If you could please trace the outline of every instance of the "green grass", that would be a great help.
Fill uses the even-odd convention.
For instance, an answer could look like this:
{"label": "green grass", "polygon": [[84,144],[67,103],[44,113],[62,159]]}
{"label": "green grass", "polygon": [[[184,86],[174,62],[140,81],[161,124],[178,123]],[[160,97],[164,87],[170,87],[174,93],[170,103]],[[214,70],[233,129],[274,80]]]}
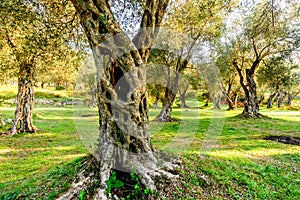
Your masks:
{"label": "green grass", "polygon": [[[179,122],[163,123],[151,122],[152,141],[155,148],[161,149],[175,153],[183,159],[185,168],[180,174],[184,184],[188,189],[188,194],[179,188],[177,196],[193,199],[300,199],[300,147],[269,141],[262,138],[268,135],[290,135],[300,137],[300,112],[262,109],[262,113],[272,117],[272,119],[243,119],[235,116],[242,111],[215,111],[210,108],[173,109],[173,117],[178,118]],[[54,199],[68,188],[72,182],[73,176],[81,170],[87,151],[85,146],[93,145],[95,135],[86,136],[82,143],[79,137],[97,127],[97,121],[96,110],[82,107],[77,107],[75,115],[71,106],[57,108],[36,106],[33,123],[41,130],[35,134],[23,134],[12,137],[0,137],[0,199]],[[14,107],[0,107],[1,117],[13,117]],[[152,119],[159,113],[160,109],[151,109],[150,118]],[[203,181],[202,176],[207,177],[209,182]]]}

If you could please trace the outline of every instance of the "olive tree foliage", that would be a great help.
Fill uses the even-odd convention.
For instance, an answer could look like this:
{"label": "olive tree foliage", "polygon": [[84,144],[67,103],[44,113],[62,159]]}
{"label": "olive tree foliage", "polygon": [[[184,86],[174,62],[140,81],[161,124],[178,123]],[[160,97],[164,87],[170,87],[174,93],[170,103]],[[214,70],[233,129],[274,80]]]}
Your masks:
{"label": "olive tree foliage", "polygon": [[71,55],[73,58],[75,54],[70,45],[68,45],[69,37],[62,37],[62,35],[67,35],[73,29],[72,26],[75,21],[74,14],[74,10],[67,2],[53,1],[26,1],[16,0],[8,1],[2,0],[0,8],[0,19],[1,51],[7,55],[1,62],[3,73],[12,72],[9,76],[16,74],[18,81],[18,91],[15,115],[13,124],[10,133],[12,135],[18,132],[34,132],[38,130],[33,124],[32,118],[34,101],[34,86],[38,75],[42,70],[45,74],[53,72],[48,70],[59,63],[59,65],[65,65],[64,61],[69,60]]}
{"label": "olive tree foliage", "polygon": [[257,75],[257,79],[260,86],[265,88],[271,93],[267,101],[267,108],[272,108],[272,105],[275,98],[278,102],[278,107],[280,107],[285,97],[287,97],[287,105],[291,106],[291,101],[298,95],[300,91],[299,89],[300,79],[295,70],[299,70],[299,66],[291,63],[286,60],[275,58],[276,59],[271,59],[264,61],[262,66],[259,69]]}
{"label": "olive tree foliage", "polygon": [[243,88],[245,96],[244,109],[242,114],[247,117],[252,117],[254,118],[262,116],[259,112],[259,104],[257,96],[257,86],[255,78],[256,72],[263,62],[271,57],[279,57],[286,58],[299,47],[299,21],[299,16],[294,13],[289,11],[278,2],[280,1],[261,1],[253,6],[250,10],[243,11],[245,15],[241,17],[242,20],[239,26],[235,37],[231,38],[232,64],[238,72],[241,87]]}
{"label": "olive tree foliage", "polygon": [[[232,46],[229,44],[225,42],[225,43],[222,42],[222,39],[216,43],[215,48],[212,52],[212,58],[214,61],[220,72],[220,74],[222,78],[221,88],[220,89],[228,104],[228,110],[233,110],[237,109],[237,102],[239,94],[240,94],[241,86],[239,83],[238,74],[236,70],[232,64],[232,58],[234,54],[235,53],[231,50]],[[227,36],[222,36],[225,37]]]}
{"label": "olive tree foliage", "polygon": [[88,105],[92,107],[95,107],[96,105],[96,89],[97,91],[96,79],[97,75],[96,70],[94,59],[93,60],[92,55],[87,55],[84,61],[82,62],[81,67],[78,73],[78,77],[76,82],[77,84],[76,88],[77,87],[82,92],[87,93],[91,97]]}
{"label": "olive tree foliage", "polygon": [[[170,51],[160,51],[161,55],[156,55],[156,61],[168,66],[176,72],[173,77],[171,76],[166,83],[166,88],[162,108],[160,113],[156,118],[157,121],[172,121],[171,113],[173,104],[175,100],[178,90],[179,76],[189,65],[191,61],[196,62],[203,62],[202,60],[204,56],[201,53],[203,46],[208,45],[220,36],[223,20],[231,7],[231,1],[217,0],[201,1],[203,0],[194,0],[190,1],[173,1],[168,11],[168,14],[164,23],[164,27],[165,27],[172,33],[167,33],[168,37],[163,37],[159,46],[164,49],[168,49]],[[177,36],[174,36],[173,32],[177,33]]]}

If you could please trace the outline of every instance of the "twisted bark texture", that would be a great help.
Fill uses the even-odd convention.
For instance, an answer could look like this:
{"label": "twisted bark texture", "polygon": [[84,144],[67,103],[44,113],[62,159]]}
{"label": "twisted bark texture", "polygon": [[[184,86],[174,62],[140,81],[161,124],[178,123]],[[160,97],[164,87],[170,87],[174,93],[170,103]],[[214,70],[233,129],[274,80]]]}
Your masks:
{"label": "twisted bark texture", "polygon": [[21,63],[19,68],[18,81],[18,92],[16,104],[15,116],[13,124],[11,129],[9,132],[9,134],[13,135],[19,132],[26,132],[33,133],[37,131],[38,130],[33,124],[33,118],[32,118],[34,102],[34,59],[33,57],[30,61],[24,62]]}
{"label": "twisted bark texture", "polygon": [[[252,118],[256,118],[264,116],[260,114],[259,111],[260,110],[258,101],[257,96],[257,92],[256,88],[257,88],[254,78],[255,70],[258,66],[258,65],[260,61],[259,59],[254,62],[253,63],[251,68],[249,69],[245,69],[245,76],[242,72],[242,70],[234,60],[233,64],[234,66],[238,72],[240,79],[240,83],[243,89],[245,94],[244,109],[242,115],[246,117]],[[245,77],[246,75],[246,81],[245,79],[244,75]],[[247,82],[245,84],[244,80],[245,81]]]}
{"label": "twisted bark texture", "polygon": [[97,101],[99,116],[99,136],[98,147],[96,157],[99,163],[101,182],[103,186],[97,193],[96,199],[105,199],[105,181],[107,181],[113,169],[130,172],[134,166],[143,184],[151,189],[155,190],[154,177],[162,175],[172,176],[168,171],[162,170],[158,163],[158,159],[151,144],[148,120],[148,110],[146,86],[146,65],[149,54],[155,38],[156,37],[169,0],[149,0],[143,1],[144,12],[143,14],[139,32],[132,40],[124,33],[113,15],[109,2],[105,0],[72,0],[80,19],[94,56],[97,70]]}

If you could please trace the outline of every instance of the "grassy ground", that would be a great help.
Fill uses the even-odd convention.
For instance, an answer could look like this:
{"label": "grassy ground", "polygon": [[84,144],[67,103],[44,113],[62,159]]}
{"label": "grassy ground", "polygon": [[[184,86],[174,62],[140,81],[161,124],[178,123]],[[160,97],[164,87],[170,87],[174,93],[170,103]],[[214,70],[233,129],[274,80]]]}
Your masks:
{"label": "grassy ground", "polygon": [[[209,108],[205,109],[180,109],[174,108],[173,115],[180,121],[169,123],[151,123],[151,130],[153,143],[156,148],[172,152],[182,157],[185,168],[180,174],[188,190],[188,194],[178,187],[177,198],[189,199],[300,199],[300,147],[269,141],[262,138],[268,135],[290,135],[300,137],[300,112],[262,109],[262,113],[272,117],[272,119],[244,119],[235,117],[241,110],[227,112],[223,111],[214,111]],[[96,121],[97,117],[89,115],[89,113],[95,114],[95,110],[83,109],[79,112],[75,112],[75,121],[72,107],[68,106],[57,108],[36,106],[35,111],[35,124],[41,131],[35,134],[20,135],[13,137],[0,137],[0,199],[53,199],[68,188],[72,181],[73,176],[83,167],[87,151],[80,138],[84,130],[82,124],[92,129]],[[14,107],[0,107],[0,117],[13,117]],[[160,109],[152,109],[150,113],[152,120]],[[86,124],[90,120],[91,127]]]}

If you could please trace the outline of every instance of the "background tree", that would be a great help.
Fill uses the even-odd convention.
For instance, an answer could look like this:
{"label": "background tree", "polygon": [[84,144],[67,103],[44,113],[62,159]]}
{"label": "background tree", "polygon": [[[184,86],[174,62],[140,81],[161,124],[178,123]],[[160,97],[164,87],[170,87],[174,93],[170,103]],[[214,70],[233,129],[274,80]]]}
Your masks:
{"label": "background tree", "polygon": [[[12,135],[18,132],[34,132],[38,129],[33,125],[32,117],[34,101],[34,87],[36,79],[36,73],[40,71],[44,66],[53,64],[53,62],[67,58],[74,49],[70,48],[63,37],[58,37],[71,31],[65,27],[71,27],[74,21],[73,15],[69,14],[73,12],[70,6],[65,2],[54,1],[50,2],[46,1],[20,1],[15,0],[11,1],[2,1],[0,9],[1,17],[0,19],[1,29],[2,41],[2,49],[5,48],[10,56],[8,57],[10,66],[17,66],[18,87],[18,91],[15,115],[13,124],[10,133]],[[13,67],[11,67],[13,71],[17,70]]]}
{"label": "background tree", "polygon": [[241,87],[238,80],[238,74],[236,70],[232,64],[232,59],[233,55],[234,55],[230,46],[230,44],[225,43],[221,43],[221,41],[217,43],[215,51],[213,51],[212,56],[215,61],[215,63],[219,70],[222,78],[221,90],[228,103],[228,110],[233,110],[237,109],[237,104],[238,98],[241,88]]}
{"label": "background tree", "polygon": [[77,82],[81,85],[77,85],[77,87],[84,87],[84,90],[88,90],[88,92],[87,92],[91,97],[90,101],[88,105],[92,107],[95,107],[96,105],[96,89],[97,91],[96,82],[96,76],[97,76],[95,64],[92,55],[87,55],[84,62],[83,62],[81,67],[78,73],[78,80]]}
{"label": "background tree", "polygon": [[[179,75],[188,67],[191,60],[192,59],[198,63],[204,56],[200,53],[203,49],[201,48],[220,36],[220,29],[223,24],[223,20],[225,17],[227,12],[231,5],[229,1],[219,0],[210,0],[208,1],[174,1],[171,8],[169,10],[168,15],[165,21],[165,26],[172,31],[183,35],[179,37],[164,37],[164,39],[172,40],[172,42],[167,42],[167,45],[173,44],[172,46],[179,48],[176,53],[172,55],[173,58],[166,63],[167,59],[163,59],[165,65],[169,65],[175,72],[176,70],[175,76],[168,81],[166,87],[165,95],[162,108],[160,113],[156,118],[157,121],[172,121],[171,113],[173,104],[178,90]],[[164,48],[164,43],[162,40],[161,46],[165,49],[175,50],[169,46]],[[162,58],[169,57],[169,55],[162,55]],[[165,51],[161,51],[161,53],[166,53]]]}
{"label": "background tree", "polygon": [[245,95],[244,109],[242,115],[248,117],[254,117],[252,118],[260,117],[258,100],[257,95],[257,87],[255,79],[255,75],[258,68],[261,64],[263,60],[273,56],[286,56],[296,49],[299,43],[298,32],[297,26],[292,26],[290,23],[290,17],[293,17],[293,22],[297,19],[293,16],[289,15],[283,7],[274,1],[262,1],[254,6],[253,11],[249,15],[245,17],[241,30],[242,30],[234,40],[233,48],[236,53],[233,60],[233,64],[239,75],[240,79],[240,83],[244,91]]}
{"label": "background tree", "polygon": [[299,84],[299,80],[296,74],[293,70],[298,68],[298,66],[277,58],[273,59],[271,59],[264,61],[262,66],[258,69],[257,77],[259,85],[266,88],[270,91],[270,95],[267,101],[267,108],[272,108],[272,105],[275,95],[282,97],[277,99],[279,107],[281,106],[284,97],[290,95],[290,98],[286,104],[291,105],[291,101],[297,94],[298,90],[297,87]]}

